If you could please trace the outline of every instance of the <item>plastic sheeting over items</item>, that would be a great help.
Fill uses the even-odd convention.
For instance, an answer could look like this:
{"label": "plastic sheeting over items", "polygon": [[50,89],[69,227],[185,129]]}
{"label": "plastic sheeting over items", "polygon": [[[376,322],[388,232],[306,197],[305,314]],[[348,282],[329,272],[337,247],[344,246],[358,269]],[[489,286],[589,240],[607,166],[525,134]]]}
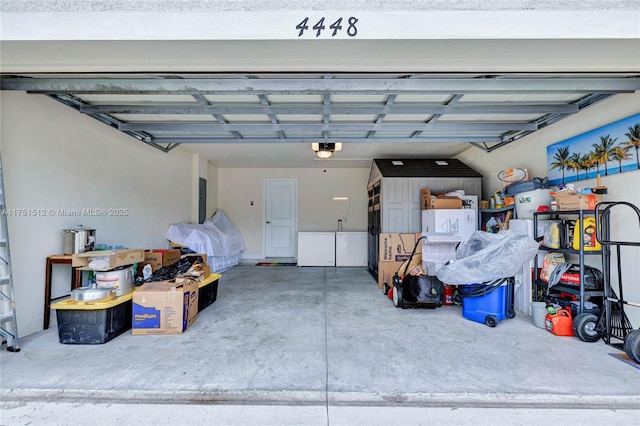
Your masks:
{"label": "plastic sheeting over items", "polygon": [[175,243],[187,247],[194,252],[207,254],[207,262],[211,268],[211,272],[220,272],[239,264],[240,254],[245,248],[244,240],[238,230],[227,217],[222,210],[217,210],[211,219],[207,219],[203,224],[188,224],[184,223],[174,224],[169,227],[166,238]]}
{"label": "plastic sheeting over items", "polygon": [[513,233],[513,231],[505,230],[494,234],[478,231],[474,232],[468,241],[462,257],[442,267],[436,274],[441,281],[448,284],[474,284],[514,276],[524,265],[535,257],[539,246],[537,242],[529,236]]}

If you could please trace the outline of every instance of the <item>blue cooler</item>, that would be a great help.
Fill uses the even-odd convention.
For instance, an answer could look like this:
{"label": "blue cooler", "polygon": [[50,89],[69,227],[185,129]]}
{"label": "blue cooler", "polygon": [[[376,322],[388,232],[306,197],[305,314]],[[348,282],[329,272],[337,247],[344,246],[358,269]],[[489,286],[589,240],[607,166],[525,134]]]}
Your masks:
{"label": "blue cooler", "polygon": [[506,318],[512,318],[516,315],[513,309],[513,278],[505,278],[498,280],[485,283],[465,285],[458,286],[459,293],[462,298],[462,313],[464,318],[493,327]]}

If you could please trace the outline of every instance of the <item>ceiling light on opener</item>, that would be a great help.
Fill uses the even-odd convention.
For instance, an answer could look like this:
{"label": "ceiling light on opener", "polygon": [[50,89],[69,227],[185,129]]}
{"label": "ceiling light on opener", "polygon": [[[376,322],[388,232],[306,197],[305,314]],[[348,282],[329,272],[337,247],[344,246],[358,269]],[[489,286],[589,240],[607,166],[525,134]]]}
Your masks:
{"label": "ceiling light on opener", "polygon": [[316,153],[319,158],[326,159],[332,156],[334,151],[340,151],[342,148],[342,143],[333,143],[324,142],[320,143],[312,143],[312,148]]}

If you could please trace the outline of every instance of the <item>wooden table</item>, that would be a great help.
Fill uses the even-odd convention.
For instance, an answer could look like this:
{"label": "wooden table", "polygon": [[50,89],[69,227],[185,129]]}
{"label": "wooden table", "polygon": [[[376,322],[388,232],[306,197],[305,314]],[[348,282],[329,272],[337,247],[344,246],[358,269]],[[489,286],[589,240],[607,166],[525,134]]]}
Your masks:
{"label": "wooden table", "polygon": [[[52,269],[53,264],[65,264],[72,265],[72,255],[52,255],[46,258],[45,287],[44,314],[43,329],[45,330],[49,328],[50,316]],[[82,270],[72,267],[70,291],[82,285]]]}

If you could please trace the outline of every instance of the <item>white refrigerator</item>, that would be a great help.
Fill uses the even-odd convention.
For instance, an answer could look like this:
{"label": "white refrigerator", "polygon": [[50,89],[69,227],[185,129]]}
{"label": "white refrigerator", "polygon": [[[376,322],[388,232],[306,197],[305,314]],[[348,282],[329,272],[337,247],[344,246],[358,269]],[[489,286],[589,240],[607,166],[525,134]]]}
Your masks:
{"label": "white refrigerator", "polygon": [[367,232],[361,232],[345,231],[336,233],[336,266],[367,266],[368,262],[368,245]]}
{"label": "white refrigerator", "polygon": [[297,260],[298,266],[327,266],[331,267],[335,266],[336,245],[335,232],[298,232],[298,247]]}

